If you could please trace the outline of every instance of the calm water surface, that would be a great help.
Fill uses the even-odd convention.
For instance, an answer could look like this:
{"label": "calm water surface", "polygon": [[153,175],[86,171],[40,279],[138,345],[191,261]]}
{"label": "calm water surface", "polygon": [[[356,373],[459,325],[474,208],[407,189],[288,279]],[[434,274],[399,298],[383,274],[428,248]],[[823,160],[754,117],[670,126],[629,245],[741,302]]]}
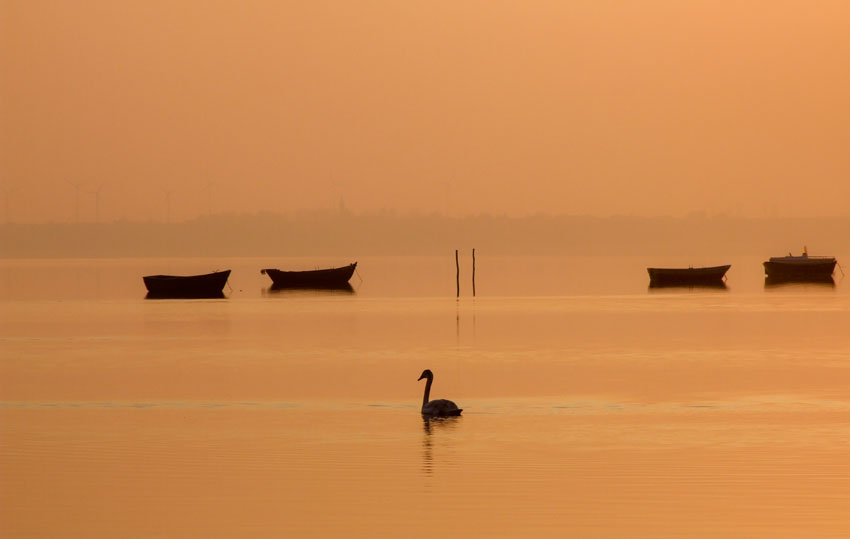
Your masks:
{"label": "calm water surface", "polygon": [[[257,259],[9,260],[0,262],[0,529],[2,537],[425,537],[834,537],[850,535],[850,283],[838,272],[835,285],[764,286],[759,258],[708,260],[617,258],[492,258],[478,254],[476,298],[471,298],[470,260],[462,260],[462,297],[456,300],[454,258],[361,258],[352,292],[272,292],[261,267],[299,268],[343,264],[350,260]],[[197,273],[232,268],[225,300],[145,300],[142,274]],[[726,289],[648,289],[647,265],[709,265],[732,262]],[[460,419],[424,422],[418,412],[424,387],[416,379],[425,367],[436,373],[432,397],[450,397],[466,410]]]}

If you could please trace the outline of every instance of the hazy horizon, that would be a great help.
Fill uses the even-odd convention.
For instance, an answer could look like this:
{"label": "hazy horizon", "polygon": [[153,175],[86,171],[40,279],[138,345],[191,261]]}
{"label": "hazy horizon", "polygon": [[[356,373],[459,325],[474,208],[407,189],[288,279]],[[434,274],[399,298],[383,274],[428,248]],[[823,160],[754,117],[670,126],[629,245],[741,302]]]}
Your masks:
{"label": "hazy horizon", "polygon": [[0,258],[194,256],[233,257],[246,256],[330,256],[356,259],[368,255],[449,255],[456,249],[478,248],[480,253],[512,255],[559,254],[600,256],[623,255],[682,255],[690,260],[723,258],[734,255],[774,256],[792,251],[798,253],[806,246],[813,255],[845,255],[850,252],[849,217],[785,218],[741,218],[695,214],[683,218],[622,216],[610,217],[537,215],[524,217],[488,216],[447,217],[440,215],[398,215],[387,211],[368,214],[313,212],[286,216],[272,213],[204,216],[188,221],[171,223],[131,221],[107,223],[22,223],[0,224]]}
{"label": "hazy horizon", "polygon": [[850,127],[850,70],[850,4],[820,1],[816,6],[750,0],[732,5],[704,1],[620,3],[540,1],[517,3],[466,2],[417,4],[377,0],[373,2],[147,2],[136,4],[95,1],[51,5],[7,0],[0,5],[0,177],[2,222],[184,221],[208,214],[334,210],[342,203],[353,212],[437,213],[447,215],[594,215],[683,216],[694,212],[749,217],[848,215],[850,160],[846,148]]}

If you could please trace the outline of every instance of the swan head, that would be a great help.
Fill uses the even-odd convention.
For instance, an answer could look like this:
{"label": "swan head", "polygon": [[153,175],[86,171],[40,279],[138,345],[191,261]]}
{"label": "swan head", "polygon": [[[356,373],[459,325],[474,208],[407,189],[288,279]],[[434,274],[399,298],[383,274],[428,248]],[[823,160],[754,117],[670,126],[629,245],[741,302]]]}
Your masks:
{"label": "swan head", "polygon": [[424,379],[431,379],[433,378],[433,374],[429,369],[425,369],[417,380],[418,381]]}

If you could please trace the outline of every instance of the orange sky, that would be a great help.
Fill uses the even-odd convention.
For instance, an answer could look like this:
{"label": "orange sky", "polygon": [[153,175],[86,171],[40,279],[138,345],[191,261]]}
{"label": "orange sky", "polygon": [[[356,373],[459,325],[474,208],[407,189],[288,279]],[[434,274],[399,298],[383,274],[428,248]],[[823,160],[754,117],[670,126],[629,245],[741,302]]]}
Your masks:
{"label": "orange sky", "polygon": [[850,185],[850,4],[843,1],[603,1],[597,0],[400,2],[396,0],[332,1],[115,1],[43,2],[0,0],[0,181],[5,221],[75,221],[95,220],[95,189],[100,186],[99,219],[164,219],[170,190],[172,221],[215,212],[286,211],[337,207],[341,196],[353,212],[380,210],[521,215],[531,213],[682,215],[695,210],[755,216],[848,214]]}

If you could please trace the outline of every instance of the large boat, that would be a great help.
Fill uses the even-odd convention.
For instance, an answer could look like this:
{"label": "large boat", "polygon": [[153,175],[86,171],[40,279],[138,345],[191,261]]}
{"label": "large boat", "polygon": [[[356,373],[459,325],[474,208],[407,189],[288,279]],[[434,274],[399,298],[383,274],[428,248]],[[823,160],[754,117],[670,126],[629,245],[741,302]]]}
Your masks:
{"label": "large boat", "polygon": [[346,266],[333,268],[299,271],[285,271],[270,268],[262,269],[260,273],[268,275],[271,279],[275,288],[336,288],[346,286],[354,273],[357,263],[355,262]]}
{"label": "large boat", "polygon": [[718,285],[723,284],[724,277],[731,265],[721,265],[723,266],[704,267],[692,268],[647,268],[650,279],[650,284],[654,286],[662,285]]}
{"label": "large boat", "polygon": [[767,261],[763,263],[766,277],[778,280],[813,280],[818,281],[831,280],[837,261],[833,256],[809,256],[805,247],[801,256],[795,256],[790,253],[786,256],[780,257],[772,257]]}
{"label": "large boat", "polygon": [[148,292],[147,298],[209,298],[224,297],[222,291],[232,270],[226,270],[206,274],[186,276],[164,275],[152,275],[142,277]]}

